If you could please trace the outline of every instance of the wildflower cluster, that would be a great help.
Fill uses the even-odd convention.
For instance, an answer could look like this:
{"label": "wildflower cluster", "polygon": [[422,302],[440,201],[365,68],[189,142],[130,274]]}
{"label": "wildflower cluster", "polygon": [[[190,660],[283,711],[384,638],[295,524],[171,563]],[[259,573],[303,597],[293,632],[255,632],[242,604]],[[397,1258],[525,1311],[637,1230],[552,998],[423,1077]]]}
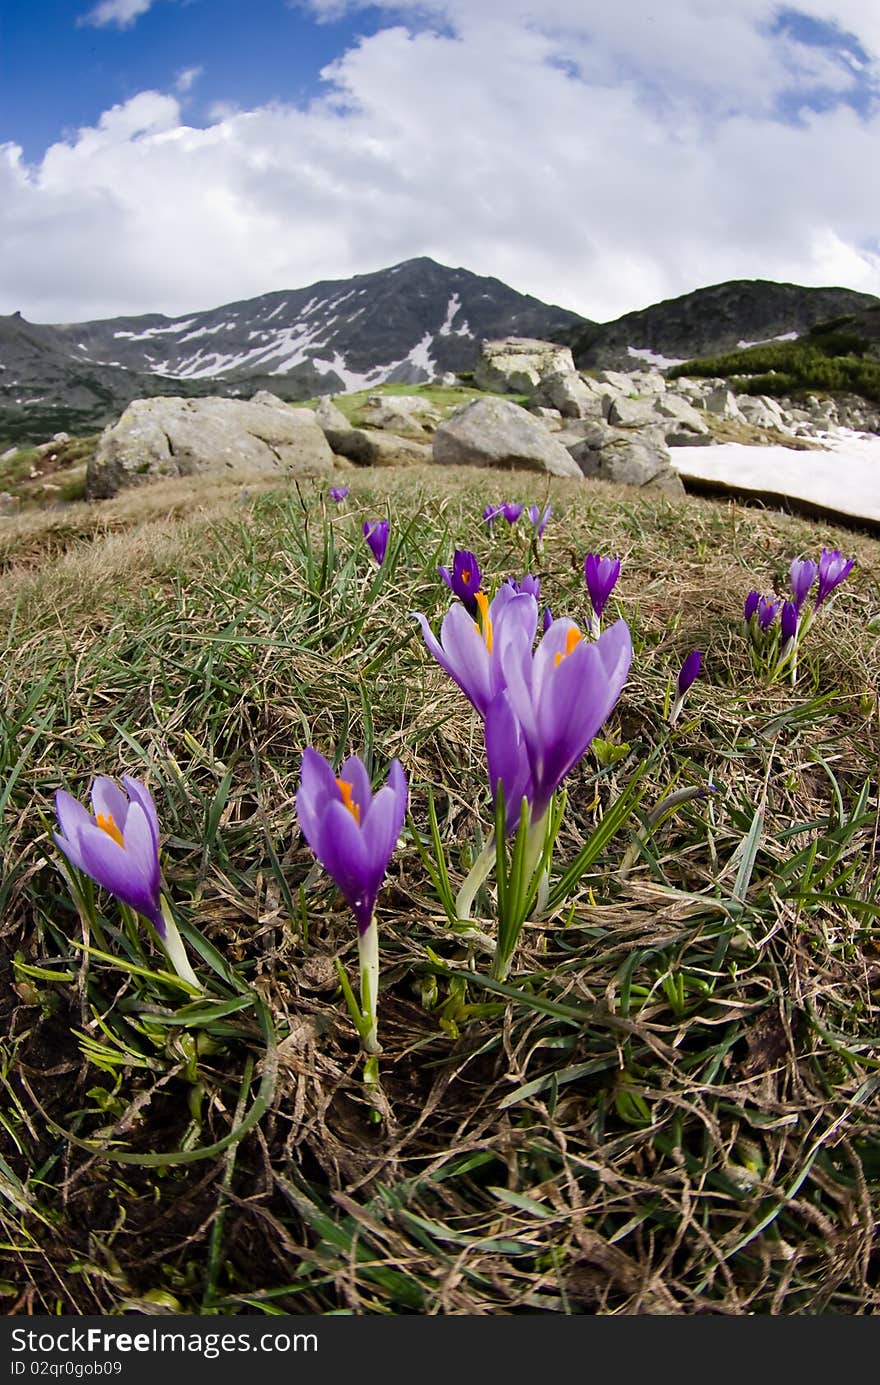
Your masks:
{"label": "wildflower cluster", "polygon": [[[744,618],[755,668],[773,681],[788,675],[792,684],[797,681],[799,651],[820,607],[852,571],[854,560],[844,558],[840,551],[824,548],[818,561],[797,557],[791,560],[789,572],[790,596],[765,596],[754,590],[750,591],[744,603]],[[812,605],[806,601],[813,592]]]}
{"label": "wildflower cluster", "polygon": [[[568,871],[554,901],[548,883],[565,804],[565,783],[615,709],[629,676],[633,650],[630,628],[621,617],[602,627],[621,574],[621,559],[590,551],[582,564],[589,612],[585,623],[542,606],[541,578],[536,574],[510,575],[489,591],[476,554],[457,548],[450,565],[436,569],[452,598],[436,633],[424,612],[413,612],[428,652],[459,688],[481,721],[488,792],[494,815],[487,843],[477,853],[455,898],[447,887],[443,906],[456,929],[474,929],[470,919],[479,892],[494,878],[496,927],[492,971],[497,982],[506,980],[525,920],[561,898],[577,876]],[[337,767],[309,744],[303,749],[295,818],[306,842],[349,906],[357,928],[360,996],[356,997],[340,965],[340,982],[367,1061],[365,1072],[374,1081],[378,1039],[379,947],[375,904],[406,820],[410,789],[401,762],[393,758],[383,781],[374,789],[368,764],[352,753]],[[146,923],[186,990],[203,990],[187,958],[161,876],[159,815],[146,784],[126,775],[120,785],[100,774],[91,785],[90,810],[61,788],[54,799],[59,827],[53,838],[68,863],[103,888]],[[773,679],[788,671],[795,682],[798,652],[817,612],[852,570],[853,560],[825,548],[818,561],[795,557],[789,569],[790,594],[784,597],[749,592],[744,612],[755,663]],[[666,697],[670,727],[679,718],[686,695],[703,669],[703,651],[694,648],[686,657]],[[483,512],[489,528],[500,519],[513,526],[525,512],[537,541],[543,533],[552,509],[506,502]],[[364,541],[381,567],[388,551],[389,520],[366,520],[362,528]],[[686,788],[667,796],[655,809],[649,825],[705,789]],[[450,874],[443,860],[434,879],[448,883]],[[342,486],[329,492],[338,505],[348,493]]]}
{"label": "wildflower cluster", "polygon": [[[416,613],[428,651],[456,683],[482,719],[489,788],[495,808],[495,834],[477,860],[456,901],[457,918],[468,918],[477,891],[495,867],[498,874],[498,931],[494,971],[499,980],[506,976],[521,928],[532,907],[544,900],[553,845],[562,814],[554,811],[554,798],[566,777],[584,755],[616,703],[628,676],[632,652],[630,633],[623,619],[592,641],[584,639],[576,621],[544,611],[538,643],[540,581],[530,574],[505,580],[492,598],[484,589],[474,555],[460,550],[455,556],[452,575],[441,569],[441,575],[459,598],[443,617],[438,640],[424,613]],[[514,838],[508,865],[503,845],[508,838]]]}

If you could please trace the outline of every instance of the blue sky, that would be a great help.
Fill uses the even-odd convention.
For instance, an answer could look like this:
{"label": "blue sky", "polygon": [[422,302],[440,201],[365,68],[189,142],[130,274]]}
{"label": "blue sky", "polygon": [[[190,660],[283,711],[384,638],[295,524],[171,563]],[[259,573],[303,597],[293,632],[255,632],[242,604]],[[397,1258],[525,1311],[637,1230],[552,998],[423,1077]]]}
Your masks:
{"label": "blue sky", "polygon": [[0,138],[20,142],[28,159],[38,159],[48,145],[78,127],[95,123],[103,111],[147,89],[172,90],[182,74],[193,74],[183,112],[196,125],[209,124],[211,111],[218,103],[232,103],[246,110],[273,101],[306,102],[320,90],[320,70],[361,35],[374,32],[382,20],[380,12],[372,8],[321,23],[300,6],[288,6],[281,0],[156,0],[146,11],[127,23],[89,20],[98,7],[87,0],[1,0],[0,5]]}
{"label": "blue sky", "polygon": [[194,0],[0,0],[0,313],[20,309],[31,321],[71,321],[130,312],[180,313],[274,290],[364,272],[421,254],[503,279],[515,287],[602,320],[724,278],[758,278],[845,285],[880,294],[880,179],[880,4],[861,0],[629,0],[616,6],[589,0]]}

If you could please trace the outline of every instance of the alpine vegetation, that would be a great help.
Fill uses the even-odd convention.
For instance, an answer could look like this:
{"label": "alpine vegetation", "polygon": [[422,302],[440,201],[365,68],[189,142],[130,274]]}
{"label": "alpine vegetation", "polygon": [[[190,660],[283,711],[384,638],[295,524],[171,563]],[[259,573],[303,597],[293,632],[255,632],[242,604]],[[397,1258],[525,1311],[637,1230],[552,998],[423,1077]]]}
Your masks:
{"label": "alpine vegetation", "polygon": [[[4,952],[0,1223],[9,1310],[51,1314],[870,1314],[880,1310],[875,1262],[880,1146],[877,1106],[877,603],[880,544],[870,536],[742,507],[554,475],[518,500],[486,507],[485,474],[411,463],[226,484],[196,496],[185,479],[3,525],[0,692],[0,939]],[[496,493],[524,484],[512,469]]]}

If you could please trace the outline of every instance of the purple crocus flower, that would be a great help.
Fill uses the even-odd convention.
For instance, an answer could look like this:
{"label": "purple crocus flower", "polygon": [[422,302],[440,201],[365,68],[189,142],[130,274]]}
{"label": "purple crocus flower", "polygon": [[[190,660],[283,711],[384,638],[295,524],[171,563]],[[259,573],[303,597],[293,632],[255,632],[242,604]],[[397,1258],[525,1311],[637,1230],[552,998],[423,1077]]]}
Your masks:
{"label": "purple crocus flower", "polygon": [[796,558],[792,560],[790,567],[790,583],[794,598],[794,604],[798,613],[816,577],[818,569],[816,563],[809,559]]}
{"label": "purple crocus flower", "polygon": [[523,503],[503,502],[499,508],[500,513],[509,525],[513,525],[519,518],[523,509]]}
{"label": "purple crocus flower", "polygon": [[675,699],[669,713],[669,724],[673,725],[677,720],[683,706],[685,695],[700,673],[702,658],[700,649],[693,649],[685,659],[678,675]]}
{"label": "purple crocus flower", "polygon": [[482,518],[491,532],[494,521],[500,516],[501,512],[500,506],[490,504],[486,506],[482,513]]}
{"label": "purple crocus flower", "polygon": [[391,760],[387,784],[374,795],[362,760],[353,755],[343,763],[338,778],[327,760],[310,746],[303,751],[300,787],[296,796],[296,811],[301,830],[319,862],[331,876],[351,907],[357,923],[360,982],[360,1012],[353,1016],[366,1053],[378,1054],[377,1009],[379,971],[378,931],[374,917],[376,900],[405,818],[408,796],[407,780],[399,760]]}
{"label": "purple crocus flower", "polygon": [[542,624],[542,634],[546,634],[550,626],[553,622],[553,617],[551,609],[548,605],[545,609]]}
{"label": "purple crocus flower", "polygon": [[697,678],[701,670],[702,655],[700,649],[693,649],[688,655],[684,661],[678,676],[677,685],[677,695],[682,698]]}
{"label": "purple crocus flower", "polygon": [[507,831],[515,830],[519,816],[511,807],[527,797],[533,825],[543,819],[553,794],[585,753],[617,701],[628,676],[632,653],[631,635],[625,621],[619,620],[594,642],[584,641],[576,624],[564,617],[552,623],[533,654],[505,635],[498,637],[504,685],[487,709],[485,728],[488,769],[493,795],[500,780],[508,808]]}
{"label": "purple crocus flower", "polygon": [[777,612],[783,603],[780,599],[774,600],[762,595],[759,599],[757,607],[757,620],[759,628],[763,631],[768,630],[775,618]]}
{"label": "purple crocus flower", "polygon": [[836,587],[848,576],[854,565],[854,559],[845,559],[839,550],[830,550],[823,548],[818,567],[818,587],[814,604],[817,609]]}
{"label": "purple crocus flower", "polygon": [[462,604],[453,604],[442,621],[439,642],[422,613],[412,613],[419,622],[428,650],[470,700],[481,716],[485,716],[489,704],[504,685],[498,650],[502,636],[525,653],[531,649],[537,627],[538,607],[534,597],[527,593],[518,593],[503,583],[491,603],[483,591],[475,594],[481,618],[478,622],[473,620]]}
{"label": "purple crocus flower", "polygon": [[540,601],[540,579],[530,574],[526,574],[520,580],[512,576],[505,579],[505,584],[513,589],[516,593],[526,593],[532,595],[536,601]]}
{"label": "purple crocus flower", "polygon": [[92,814],[65,790],[56,791],[55,804],[60,831],[52,834],[56,844],[72,864],[123,903],[149,920],[164,941],[167,931],[161,908],[161,878],[159,860],[159,823],[154,802],[146,786],[129,776],[122,776],[123,791],[110,777],[96,776],[91,787]]}
{"label": "purple crocus flower", "polygon": [[481,573],[475,554],[465,550],[455,550],[452,571],[444,566],[437,567],[440,577],[464,605],[473,618],[478,615],[478,605],[475,594],[481,590]]}
{"label": "purple crocus flower", "polygon": [[799,609],[796,602],[783,602],[780,619],[781,635],[784,644],[795,638],[798,629]]}
{"label": "purple crocus flower", "polygon": [[402,827],[407,807],[408,788],[404,770],[397,759],[390,762],[388,783],[374,795],[365,766],[358,756],[352,756],[342,764],[338,778],[327,760],[309,746],[302,755],[301,784],[296,796],[296,809],[299,826],[318,861],[332,877],[355,915],[360,935],[366,932],[372,920],[376,899]]}
{"label": "purple crocus flower", "polygon": [[762,598],[758,591],[752,590],[748,594],[745,600],[744,607],[744,615],[745,623],[748,625],[756,614]]}
{"label": "purple crocus flower", "polygon": [[364,521],[363,530],[367,542],[377,562],[381,566],[384,561],[387,549],[389,533],[389,520],[378,520],[372,522]]}
{"label": "purple crocus flower", "polygon": [[349,492],[349,488],[344,486],[340,487],[330,487],[329,494],[332,500],[338,504],[348,496]]}
{"label": "purple crocus flower", "polygon": [[542,513],[540,508],[537,504],[533,504],[528,507],[526,513],[536,533],[538,539],[542,538],[547,523],[552,513],[552,506],[548,504]]}
{"label": "purple crocus flower", "polygon": [[597,628],[609,596],[619,577],[622,561],[618,558],[603,557],[594,553],[588,553],[584,562],[585,580],[596,620],[593,629]]}

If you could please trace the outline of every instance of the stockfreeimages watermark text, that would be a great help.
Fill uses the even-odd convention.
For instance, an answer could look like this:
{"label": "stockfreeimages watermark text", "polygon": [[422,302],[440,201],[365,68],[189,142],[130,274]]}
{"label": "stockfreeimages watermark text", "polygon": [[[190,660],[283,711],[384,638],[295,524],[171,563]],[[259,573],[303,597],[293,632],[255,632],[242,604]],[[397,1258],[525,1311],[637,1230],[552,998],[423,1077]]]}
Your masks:
{"label": "stockfreeimages watermark text", "polygon": [[318,1351],[318,1336],[313,1333],[265,1333],[250,1335],[242,1333],[196,1333],[170,1332],[154,1327],[147,1331],[131,1332],[112,1331],[101,1327],[92,1327],[85,1329],[70,1328],[59,1331],[16,1328],[12,1330],[12,1352],[129,1354],[164,1353],[198,1354],[209,1360],[227,1354],[254,1352],[277,1353]]}

